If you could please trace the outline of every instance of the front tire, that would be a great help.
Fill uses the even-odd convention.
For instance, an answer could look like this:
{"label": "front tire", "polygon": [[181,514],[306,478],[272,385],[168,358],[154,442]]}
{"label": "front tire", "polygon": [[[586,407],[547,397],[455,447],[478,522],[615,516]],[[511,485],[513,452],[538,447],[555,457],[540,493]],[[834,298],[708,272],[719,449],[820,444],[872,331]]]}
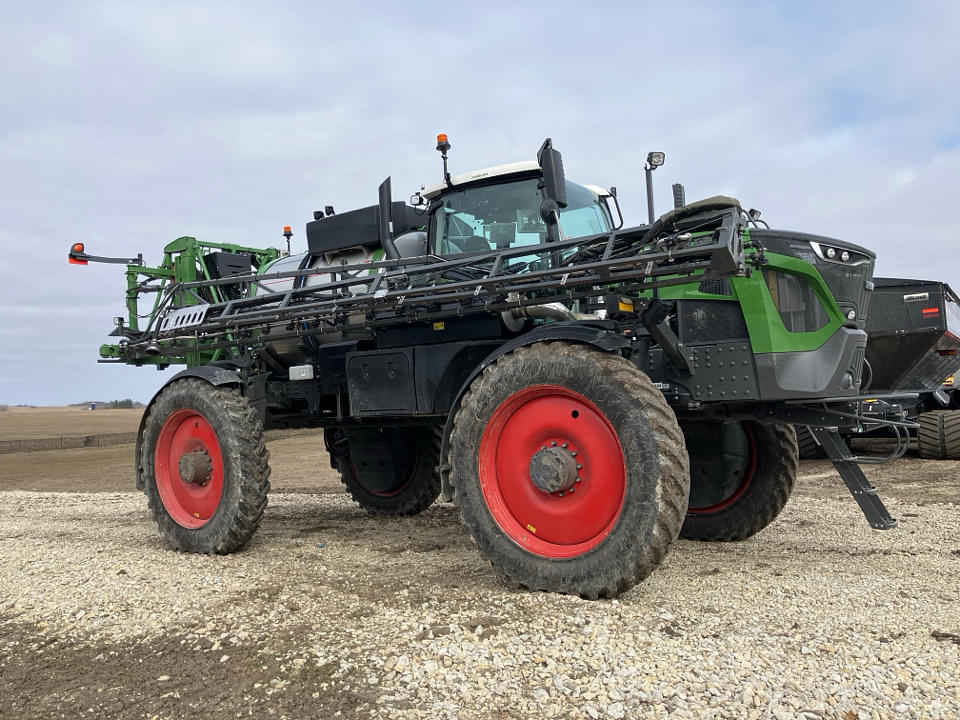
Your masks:
{"label": "front tire", "polygon": [[189,378],[175,381],[163,388],[151,406],[140,437],[140,473],[150,510],[165,542],[174,549],[186,552],[227,554],[242,548],[257,530],[266,506],[269,487],[269,454],[264,445],[262,425],[256,413],[237,388],[230,386],[215,387],[200,379]]}
{"label": "front tire", "polygon": [[649,575],[659,564],[680,530],[689,490],[687,456],[675,416],[649,378],[624,359],[583,345],[554,342],[519,348],[493,362],[475,379],[462,399],[451,431],[449,460],[455,496],[464,521],[482,552],[504,576],[530,589],[576,594],[588,598],[617,596]]}
{"label": "front tire", "polygon": [[709,541],[737,541],[753,536],[769,525],[785,507],[794,486],[799,470],[797,441],[793,426],[784,424],[763,424],[753,421],[738,423],[694,423],[684,429],[690,453],[691,487],[689,506],[680,534],[685,539]]}

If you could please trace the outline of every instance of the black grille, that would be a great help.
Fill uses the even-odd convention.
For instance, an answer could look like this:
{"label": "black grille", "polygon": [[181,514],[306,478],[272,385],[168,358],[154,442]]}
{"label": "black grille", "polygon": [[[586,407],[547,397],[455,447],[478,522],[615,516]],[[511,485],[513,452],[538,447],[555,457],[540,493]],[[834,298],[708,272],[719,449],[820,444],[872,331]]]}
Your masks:
{"label": "black grille", "polygon": [[855,384],[859,385],[862,381],[863,377],[863,368],[865,356],[865,347],[857,347],[855,354],[852,369],[855,380]]}
{"label": "black grille", "polygon": [[698,286],[698,290],[703,293],[708,294],[730,296],[732,293],[729,281],[726,279],[705,279],[700,281]]}
{"label": "black grille", "polygon": [[679,331],[681,340],[686,344],[709,343],[720,341],[748,339],[748,335],[742,311],[738,302],[730,301],[683,300],[678,302]]}

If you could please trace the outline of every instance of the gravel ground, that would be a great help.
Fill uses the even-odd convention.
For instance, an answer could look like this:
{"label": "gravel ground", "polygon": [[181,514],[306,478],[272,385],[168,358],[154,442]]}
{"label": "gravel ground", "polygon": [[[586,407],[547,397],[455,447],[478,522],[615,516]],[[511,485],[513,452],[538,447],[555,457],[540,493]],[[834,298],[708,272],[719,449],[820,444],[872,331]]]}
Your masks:
{"label": "gravel ground", "polygon": [[572,597],[524,592],[503,583],[476,551],[451,505],[437,504],[415,519],[371,519],[341,494],[274,494],[262,528],[246,551],[225,558],[183,555],[162,548],[141,494],[0,492],[0,717],[203,717],[572,718],[700,717],[745,718],[960,718],[960,544],[956,505],[888,502],[901,527],[886,533],[871,532],[852,501],[804,491],[803,481],[778,522],[751,540],[734,544],[677,543],[661,569],[619,600],[591,602]]}

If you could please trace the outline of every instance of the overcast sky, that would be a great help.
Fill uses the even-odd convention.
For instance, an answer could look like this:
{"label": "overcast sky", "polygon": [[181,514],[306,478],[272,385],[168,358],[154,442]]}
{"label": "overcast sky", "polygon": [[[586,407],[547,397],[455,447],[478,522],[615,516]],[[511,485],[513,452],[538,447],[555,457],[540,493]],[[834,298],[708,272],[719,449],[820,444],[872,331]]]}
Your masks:
{"label": "overcast sky", "polygon": [[879,252],[878,274],[939,279],[959,285],[957,198],[960,156],[960,2],[939,2],[425,3],[403,10],[400,3],[248,2],[5,2],[0,42],[0,404],[53,404],[131,397],[145,402],[173,372],[97,364],[97,349],[123,308],[122,266],[67,266],[68,244],[81,240],[94,255],[143,255],[154,265],[164,244],[183,234],[214,241],[280,246],[282,225],[293,225],[295,249],[304,249],[303,225],[314,209],[330,203],[343,210],[375,203],[377,184],[390,174],[397,199],[441,178],[435,133],[450,134],[452,172],[533,158],[544,137],[552,136],[572,180],[618,187],[628,224],[642,223],[646,216],[642,164],[648,150],[666,151],[666,165],[656,172],[658,210],[669,209],[671,182],[685,182],[688,200],[722,192],[760,209],[771,225],[844,238]]}

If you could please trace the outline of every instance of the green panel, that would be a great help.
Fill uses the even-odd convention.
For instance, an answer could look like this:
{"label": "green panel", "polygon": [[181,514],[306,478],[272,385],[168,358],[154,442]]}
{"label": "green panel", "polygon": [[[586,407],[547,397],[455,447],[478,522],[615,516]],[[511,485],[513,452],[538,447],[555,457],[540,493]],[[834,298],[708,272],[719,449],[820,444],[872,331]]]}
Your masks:
{"label": "green panel", "polygon": [[819,347],[843,325],[844,319],[842,312],[817,269],[809,263],[790,256],[768,252],[766,258],[768,267],[798,276],[805,279],[823,305],[829,321],[824,327],[814,332],[794,333],[787,330],[774,304],[762,272],[756,271],[749,277],[736,277],[731,279],[732,288],[743,309],[751,343],[754,353],[791,352],[814,350]]}

